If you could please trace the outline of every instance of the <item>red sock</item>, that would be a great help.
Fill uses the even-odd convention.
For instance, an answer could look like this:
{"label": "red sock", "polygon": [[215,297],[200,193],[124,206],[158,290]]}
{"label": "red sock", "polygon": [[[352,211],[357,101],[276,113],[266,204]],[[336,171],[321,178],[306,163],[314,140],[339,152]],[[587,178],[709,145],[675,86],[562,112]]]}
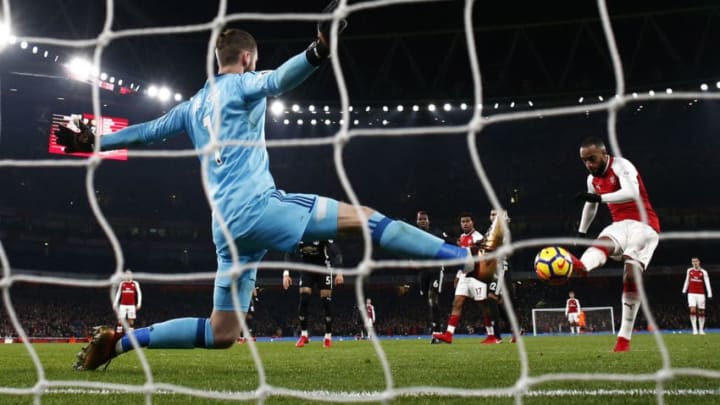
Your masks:
{"label": "red sock", "polygon": [[457,315],[451,315],[448,321],[448,325],[451,326],[456,327],[459,322],[460,317]]}
{"label": "red sock", "polygon": [[573,267],[576,270],[585,271],[586,269],[584,265],[575,255],[571,253],[571,255]]}

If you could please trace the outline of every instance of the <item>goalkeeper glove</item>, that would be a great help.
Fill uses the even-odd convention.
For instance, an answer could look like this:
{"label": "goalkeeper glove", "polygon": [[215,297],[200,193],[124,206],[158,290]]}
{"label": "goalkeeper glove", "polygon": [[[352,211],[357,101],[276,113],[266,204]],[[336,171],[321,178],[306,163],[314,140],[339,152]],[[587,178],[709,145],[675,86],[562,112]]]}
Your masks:
{"label": "goalkeeper glove", "polygon": [[85,124],[81,118],[76,125],[80,129],[80,133],[71,129],[66,125],[59,125],[58,129],[55,133],[56,137],[56,141],[58,145],[65,146],[64,151],[66,153],[72,153],[79,152],[90,153],[94,151],[95,136],[90,125]]}
{"label": "goalkeeper glove", "polygon": [[596,203],[600,203],[601,201],[601,197],[599,194],[584,192],[580,192],[575,195],[575,199],[579,201],[585,202]]}
{"label": "goalkeeper glove", "polygon": [[[306,55],[308,62],[314,66],[317,66],[327,59],[330,53],[330,33],[332,24],[332,20],[322,20],[317,23],[317,39],[310,44],[306,51]],[[323,13],[330,13],[336,9],[338,4],[338,0],[333,0],[324,8]],[[343,19],[339,21],[338,36],[347,26],[347,21]]]}

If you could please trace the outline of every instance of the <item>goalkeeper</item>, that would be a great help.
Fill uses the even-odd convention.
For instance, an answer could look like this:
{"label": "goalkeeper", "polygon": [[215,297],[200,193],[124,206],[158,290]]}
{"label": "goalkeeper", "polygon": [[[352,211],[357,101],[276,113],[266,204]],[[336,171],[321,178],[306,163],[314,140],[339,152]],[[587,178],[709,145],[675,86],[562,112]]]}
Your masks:
{"label": "goalkeeper", "polygon": [[[128,127],[98,140],[100,151],[145,145],[184,133],[189,136],[203,165],[213,210],[212,226],[218,266],[214,286],[213,310],[209,318],[179,318],[135,330],[133,334],[142,348],[229,348],[240,336],[241,325],[233,303],[231,284],[236,283],[240,312],[247,313],[255,284],[257,265],[269,250],[290,251],[301,241],[327,240],[360,233],[365,226],[374,241],[388,251],[403,256],[434,259],[464,259],[466,272],[486,273],[494,271],[493,265],[471,257],[484,252],[457,247],[401,221],[393,220],[368,207],[360,207],[367,219],[362,218],[352,205],[312,194],[290,194],[277,189],[270,171],[265,139],[266,97],[281,94],[298,86],[329,58],[331,22],[318,22],[316,37],[307,49],[289,59],[275,70],[256,72],[258,51],[255,39],[247,32],[237,29],[227,29],[216,39],[215,50],[219,71],[212,86],[209,80],[190,100],[177,105],[160,118]],[[133,349],[129,335],[119,338],[111,328],[99,327],[94,331],[90,344],[78,354],[75,369],[94,370],[119,354]],[[79,134],[63,126],[57,132],[58,143],[68,152],[93,150],[96,140],[90,128],[81,123]],[[239,264],[244,267],[239,277],[232,277],[230,271],[233,266],[231,243],[239,254]],[[218,146],[211,143],[211,131],[216,130],[216,140],[253,143],[249,146]],[[324,10],[329,13],[335,10],[338,2],[334,1]],[[227,227],[232,238],[226,238],[222,231],[221,222]],[[345,26],[345,21],[339,21],[339,33]]]}

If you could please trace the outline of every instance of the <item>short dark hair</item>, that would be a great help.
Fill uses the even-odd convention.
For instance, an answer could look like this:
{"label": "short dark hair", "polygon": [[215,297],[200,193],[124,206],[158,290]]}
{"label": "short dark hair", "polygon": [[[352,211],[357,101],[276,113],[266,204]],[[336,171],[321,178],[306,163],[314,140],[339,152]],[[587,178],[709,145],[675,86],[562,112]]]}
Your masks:
{"label": "short dark hair", "polygon": [[474,217],[472,213],[467,212],[463,212],[458,216],[458,220],[459,220],[465,217],[469,217],[474,223]]}
{"label": "short dark hair", "polygon": [[583,140],[580,146],[584,148],[587,147],[591,146],[595,146],[599,148],[606,148],[604,141],[600,138],[596,136],[589,136]]}
{"label": "short dark hair", "polygon": [[417,216],[422,215],[426,216],[430,217],[429,216],[427,212],[428,211],[422,210],[418,210],[416,214]]}
{"label": "short dark hair", "polygon": [[224,30],[218,37],[216,43],[216,48],[218,63],[222,66],[231,65],[238,62],[239,54],[243,51],[257,52],[257,42],[251,34],[243,30],[232,28]]}

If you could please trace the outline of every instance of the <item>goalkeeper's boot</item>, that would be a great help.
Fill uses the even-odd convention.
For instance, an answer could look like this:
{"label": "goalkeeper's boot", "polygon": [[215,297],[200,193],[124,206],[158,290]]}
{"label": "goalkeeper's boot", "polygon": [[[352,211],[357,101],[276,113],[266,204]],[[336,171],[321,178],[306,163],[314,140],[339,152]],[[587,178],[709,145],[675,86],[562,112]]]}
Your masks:
{"label": "goalkeeper's boot", "polygon": [[305,346],[309,341],[309,338],[306,336],[300,336],[300,337],[296,343],[296,347],[301,348]]}
{"label": "goalkeeper's boot", "polygon": [[432,334],[432,338],[437,340],[437,341],[446,343],[451,344],[453,339],[453,334],[447,331],[440,333],[434,333]]}
{"label": "goalkeeper's boot", "polygon": [[630,340],[622,337],[618,337],[613,351],[616,352],[628,352],[630,349]]}
{"label": "goalkeeper's boot", "polygon": [[79,371],[94,370],[103,365],[107,364],[105,368],[114,357],[116,357],[115,346],[117,342],[122,335],[115,332],[113,327],[105,326],[98,326],[93,328],[93,332],[89,344],[82,349],[77,355],[77,359],[74,365],[74,369]]}
{"label": "goalkeeper's boot", "polygon": [[331,348],[332,346],[332,339],[327,337],[323,339],[323,347],[326,348]]}

